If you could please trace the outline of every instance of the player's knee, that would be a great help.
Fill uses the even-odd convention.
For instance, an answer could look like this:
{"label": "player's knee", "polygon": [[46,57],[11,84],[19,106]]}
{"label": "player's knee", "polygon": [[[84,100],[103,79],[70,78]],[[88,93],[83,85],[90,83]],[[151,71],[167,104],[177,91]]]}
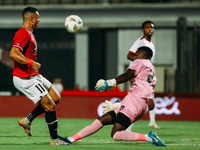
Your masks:
{"label": "player's knee", "polygon": [[118,141],[120,140],[117,135],[117,132],[116,132],[112,134],[111,132],[111,135],[112,139]]}
{"label": "player's knee", "polygon": [[61,98],[58,94],[57,96],[53,98],[53,99],[56,105],[57,104],[61,101]]}
{"label": "player's knee", "polygon": [[55,111],[56,109],[56,107],[55,103],[52,98],[48,95],[42,98],[40,103],[45,109],[45,111]]}
{"label": "player's knee", "polygon": [[49,94],[56,105],[57,104],[60,102],[61,98],[61,96],[57,93],[59,92],[56,92],[55,88],[52,86],[51,85],[49,92]]}
{"label": "player's knee", "polygon": [[59,94],[55,93],[50,95],[52,96],[51,97],[55,104],[58,104],[60,102],[61,98]]}
{"label": "player's knee", "polygon": [[115,141],[114,136],[115,135],[117,131],[116,130],[112,130],[111,135],[111,139],[112,137]]}
{"label": "player's knee", "polygon": [[47,110],[45,111],[55,111],[56,109],[56,107],[54,103],[50,103],[46,108]]}

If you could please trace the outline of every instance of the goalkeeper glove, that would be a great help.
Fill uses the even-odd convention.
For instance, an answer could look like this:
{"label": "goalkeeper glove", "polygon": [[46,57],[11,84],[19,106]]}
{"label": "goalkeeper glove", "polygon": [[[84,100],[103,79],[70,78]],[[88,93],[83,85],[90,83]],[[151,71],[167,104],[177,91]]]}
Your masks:
{"label": "goalkeeper glove", "polygon": [[115,109],[115,108],[119,108],[121,104],[122,103],[113,103],[107,100],[105,100],[105,104],[103,104],[103,108],[104,114]]}
{"label": "goalkeeper glove", "polygon": [[117,85],[115,84],[117,84],[115,79],[106,80],[106,81],[102,79],[98,80],[97,84],[96,82],[95,90],[100,92],[104,91],[107,87],[112,87]]}

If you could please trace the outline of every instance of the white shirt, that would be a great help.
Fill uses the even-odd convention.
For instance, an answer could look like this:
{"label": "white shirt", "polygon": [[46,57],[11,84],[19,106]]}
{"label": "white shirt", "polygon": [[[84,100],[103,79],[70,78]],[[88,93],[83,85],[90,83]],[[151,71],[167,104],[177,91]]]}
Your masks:
{"label": "white shirt", "polygon": [[129,51],[130,52],[136,53],[137,49],[142,46],[146,46],[152,49],[153,53],[153,55],[151,59],[152,63],[154,61],[155,53],[155,48],[153,43],[151,42],[153,41],[149,41],[143,36],[140,37],[134,42]]}

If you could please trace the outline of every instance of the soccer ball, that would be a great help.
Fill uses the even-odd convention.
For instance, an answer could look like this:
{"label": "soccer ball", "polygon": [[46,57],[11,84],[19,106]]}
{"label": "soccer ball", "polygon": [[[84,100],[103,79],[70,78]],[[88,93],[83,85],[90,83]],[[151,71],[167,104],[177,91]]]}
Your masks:
{"label": "soccer ball", "polygon": [[75,15],[71,15],[67,17],[65,21],[65,27],[68,32],[73,33],[79,32],[83,26],[83,22],[81,18],[79,16]]}
{"label": "soccer ball", "polygon": [[112,104],[117,103],[121,103],[121,101],[118,97],[114,97],[110,99],[110,102],[114,103]]}

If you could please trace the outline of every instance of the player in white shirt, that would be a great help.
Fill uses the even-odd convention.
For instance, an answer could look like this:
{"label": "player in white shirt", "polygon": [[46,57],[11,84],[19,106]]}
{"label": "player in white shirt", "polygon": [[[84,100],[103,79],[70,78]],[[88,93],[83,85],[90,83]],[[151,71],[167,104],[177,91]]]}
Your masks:
{"label": "player in white shirt", "polygon": [[[139,47],[144,46],[146,46],[152,49],[153,53],[153,55],[151,59],[152,63],[154,61],[155,53],[156,53],[154,45],[152,41],[151,42],[151,38],[154,32],[154,23],[152,21],[146,20],[148,21],[143,22],[142,27],[143,36],[139,37],[133,44],[131,47],[127,56],[127,60],[128,59],[131,61],[133,61],[135,56],[135,53]],[[155,107],[153,110],[149,111],[150,121],[149,126],[151,126],[157,129],[159,129],[159,126],[156,124],[155,119]],[[119,107],[120,104],[119,103],[115,103],[113,104],[106,101],[106,105],[105,103],[104,108],[105,106],[104,110],[106,111],[113,110],[111,109],[115,108]],[[132,129],[133,123],[127,130],[131,131]]]}
{"label": "player in white shirt", "polygon": [[[153,42],[150,40],[148,40],[152,38],[150,37],[147,39],[144,34],[143,36],[139,37],[134,43],[131,47],[127,56],[128,59],[132,61],[132,57],[134,56],[137,49],[142,46],[146,46],[152,49],[153,53],[153,57],[151,59],[152,63],[154,61],[155,53],[155,48]],[[152,35],[154,29],[148,29],[151,31],[148,33]]]}

